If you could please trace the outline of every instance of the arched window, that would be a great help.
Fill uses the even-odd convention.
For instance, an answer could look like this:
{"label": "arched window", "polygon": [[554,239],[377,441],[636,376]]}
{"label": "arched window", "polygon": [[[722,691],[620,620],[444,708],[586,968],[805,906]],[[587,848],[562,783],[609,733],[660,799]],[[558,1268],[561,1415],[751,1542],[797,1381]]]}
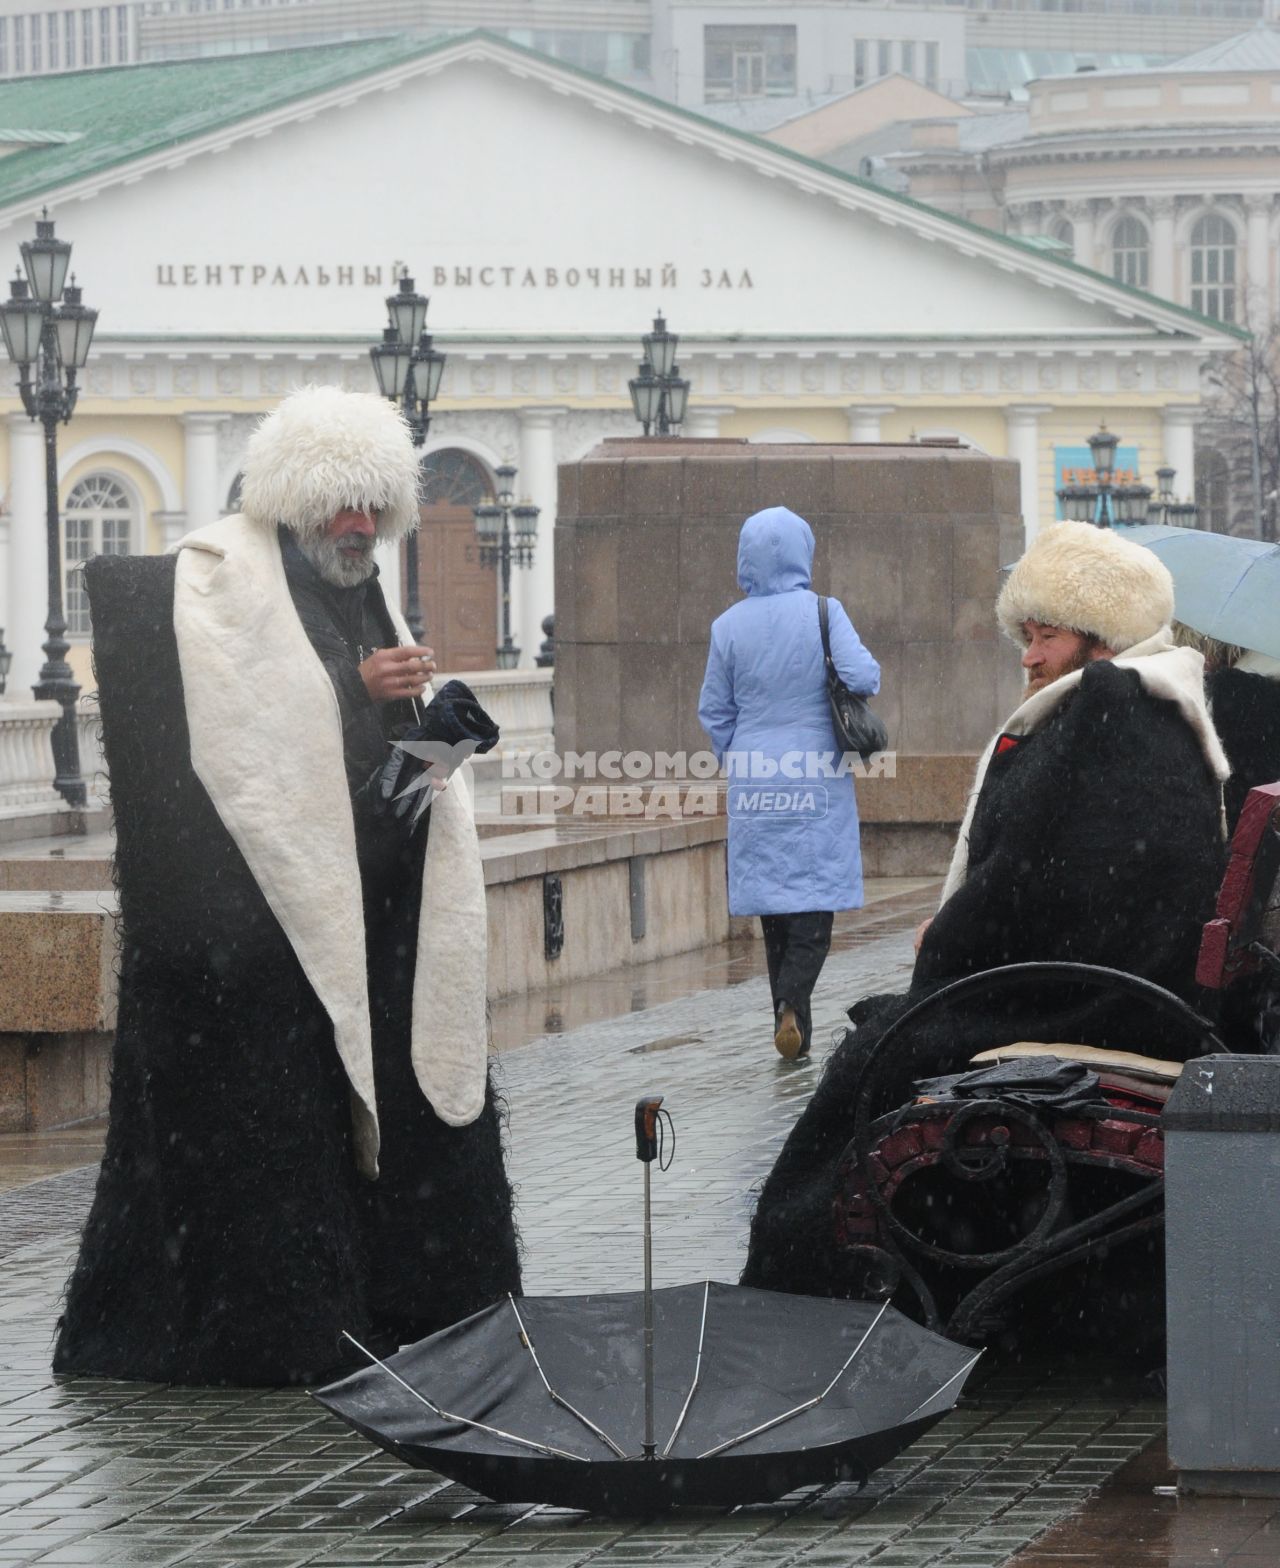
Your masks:
{"label": "arched window", "polygon": [[1049,237],[1066,247],[1068,251],[1074,253],[1074,225],[1069,219],[1059,218],[1050,225],[1049,232]]}
{"label": "arched window", "polygon": [[89,605],[83,584],[82,568],[87,559],[97,554],[126,555],[131,552],[135,520],[134,505],[124,487],[107,473],[89,474],[75,484],[68,496],[64,511],[64,592],[68,634],[73,637],[87,637],[90,633]]}
{"label": "arched window", "polygon": [[1193,310],[1222,321],[1231,322],[1235,319],[1237,240],[1234,228],[1222,214],[1208,213],[1199,219],[1192,230],[1190,242],[1191,280],[1190,303]]}
{"label": "arched window", "polygon": [[1198,451],[1195,456],[1195,498],[1198,510],[1198,526],[1220,534],[1230,532],[1230,469],[1227,459],[1221,452],[1211,449]]}
{"label": "arched window", "polygon": [[421,468],[420,500],[423,506],[449,506],[474,507],[494,494],[494,482],[483,462],[464,449],[446,448],[431,453],[423,458]]}
{"label": "arched window", "polygon": [[1144,289],[1148,286],[1150,265],[1150,243],[1146,227],[1136,216],[1125,215],[1116,222],[1111,234],[1112,274],[1117,281]]}

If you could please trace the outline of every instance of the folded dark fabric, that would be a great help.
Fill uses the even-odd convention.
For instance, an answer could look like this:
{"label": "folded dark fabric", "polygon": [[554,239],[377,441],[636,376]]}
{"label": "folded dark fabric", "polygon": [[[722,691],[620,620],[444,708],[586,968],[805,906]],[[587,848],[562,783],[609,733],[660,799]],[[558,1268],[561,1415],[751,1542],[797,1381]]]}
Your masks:
{"label": "folded dark fabric", "polygon": [[914,1086],[916,1096],[931,1100],[966,1100],[995,1099],[1032,1109],[1065,1109],[1104,1101],[1098,1075],[1084,1064],[1053,1057],[1018,1058],[962,1073],[918,1080]]}
{"label": "folded dark fabric", "polygon": [[428,771],[443,779],[471,755],[488,753],[498,742],[500,730],[465,683],[455,679],[446,682],[423,711],[421,724],[405,727],[395,738],[392,751],[379,773],[375,792],[378,809],[399,821],[415,822],[430,798],[430,785],[420,781]]}

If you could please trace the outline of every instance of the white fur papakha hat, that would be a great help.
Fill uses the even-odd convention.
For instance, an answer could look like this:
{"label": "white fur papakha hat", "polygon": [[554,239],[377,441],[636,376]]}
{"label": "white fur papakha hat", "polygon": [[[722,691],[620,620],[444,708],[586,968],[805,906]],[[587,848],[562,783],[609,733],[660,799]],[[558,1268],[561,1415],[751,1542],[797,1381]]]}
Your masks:
{"label": "white fur papakha hat", "polygon": [[1152,551],[1087,522],[1066,521],[1052,525],[1041,532],[1009,574],[997,601],[996,614],[1003,632],[1020,645],[1022,624],[1029,621],[1066,628],[1097,637],[1105,647],[1117,655],[1153,635],[1171,621],[1174,611],[1174,582],[1168,570]]}
{"label": "white fur papakha hat", "polygon": [[240,495],[241,512],[265,527],[284,526],[301,535],[317,535],[341,510],[352,509],[377,513],[377,537],[395,541],[418,525],[418,455],[401,412],[380,396],[315,385],[294,392],[261,421],[249,442]]}

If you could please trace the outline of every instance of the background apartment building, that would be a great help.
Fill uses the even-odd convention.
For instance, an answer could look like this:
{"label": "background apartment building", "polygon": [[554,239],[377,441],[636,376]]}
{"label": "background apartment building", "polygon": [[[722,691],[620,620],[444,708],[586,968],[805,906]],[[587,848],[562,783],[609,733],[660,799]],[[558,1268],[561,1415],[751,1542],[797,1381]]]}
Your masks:
{"label": "background apartment building", "polygon": [[1073,71],[1081,64],[1120,69],[1171,59],[1238,33],[1251,22],[1280,14],[1280,0],[1069,0],[996,0],[134,0],[112,5],[67,5],[56,0],[0,0],[0,77],[18,77],[136,62],[213,56],[407,34],[432,39],[481,27],[573,66],[635,86],[688,107],[794,98],[809,102],[898,74],[952,97],[1016,93],[1032,77]]}

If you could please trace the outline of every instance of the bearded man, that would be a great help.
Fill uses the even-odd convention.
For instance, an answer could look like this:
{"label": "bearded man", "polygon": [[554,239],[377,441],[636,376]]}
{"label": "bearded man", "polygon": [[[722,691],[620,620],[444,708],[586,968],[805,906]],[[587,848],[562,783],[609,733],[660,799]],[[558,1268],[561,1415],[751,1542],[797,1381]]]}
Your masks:
{"label": "bearded man", "polygon": [[[1022,650],[1027,696],[983,753],[937,913],[921,932],[910,990],[903,996],[868,997],[849,1010],[855,1026],[831,1055],[814,1096],[786,1141],[757,1203],[743,1283],[801,1293],[846,1295],[856,1289],[848,1261],[836,1246],[832,1211],[838,1164],[851,1137],[865,1064],[888,1026],[932,991],[966,975],[1021,962],[1067,960],[1122,969],[1191,999],[1201,926],[1210,917],[1223,863],[1221,783],[1229,771],[1205,704],[1202,655],[1172,643],[1172,577],[1151,552],[1091,524],[1067,522],[1045,529],[1010,573],[996,604],[999,626]],[[1142,1050],[1152,1024],[1141,1003],[1039,985],[1023,991],[993,991],[929,1015],[898,1041],[890,1064],[876,1063],[874,1117],[906,1102],[918,1078],[961,1071],[980,1050],[1024,1039]],[[1160,1057],[1194,1055],[1201,1043],[1161,1033]]]}
{"label": "bearded man", "polygon": [[[517,1246],[487,1055],[485,898],[478,843],[464,778],[411,798],[429,809],[405,811],[400,737],[477,740],[485,719],[463,687],[416,711],[434,665],[380,591],[373,544],[396,541],[417,522],[417,455],[401,415],[376,397],[317,387],[292,394],[250,439],[240,513],[193,532],[167,558],[97,558],[87,568],[105,749],[114,805],[123,945],[109,1131],[99,1184],[59,1328],[56,1371],[179,1383],[280,1384],[317,1378],[343,1359],[342,1330],[385,1348],[439,1329],[521,1287]],[[438,727],[441,706],[471,725]]]}

